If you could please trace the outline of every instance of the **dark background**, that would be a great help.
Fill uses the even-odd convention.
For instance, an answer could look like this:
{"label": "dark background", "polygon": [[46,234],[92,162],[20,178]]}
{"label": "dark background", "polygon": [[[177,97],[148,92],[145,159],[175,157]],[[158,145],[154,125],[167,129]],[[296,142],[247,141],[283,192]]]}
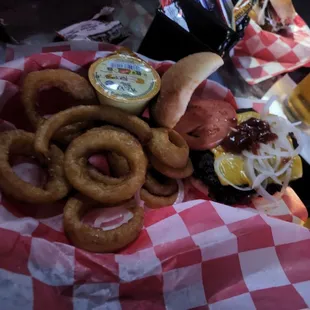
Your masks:
{"label": "dark background", "polygon": [[[0,16],[7,25],[6,27],[9,33],[19,41],[25,41],[25,43],[43,43],[52,41],[55,35],[55,31],[77,22],[84,20],[91,17],[101,9],[104,5],[108,5],[118,7],[129,5],[133,2],[137,2],[149,12],[153,15],[159,4],[159,0],[90,0],[86,1],[80,0],[51,0],[47,1],[33,0],[0,0]],[[307,0],[292,0],[298,13],[310,24],[310,6]]]}

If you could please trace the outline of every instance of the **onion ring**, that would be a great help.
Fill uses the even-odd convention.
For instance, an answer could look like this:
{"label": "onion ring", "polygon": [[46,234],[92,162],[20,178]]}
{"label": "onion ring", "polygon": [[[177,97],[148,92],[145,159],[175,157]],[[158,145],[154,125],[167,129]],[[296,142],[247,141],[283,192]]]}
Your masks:
{"label": "onion ring", "polygon": [[149,193],[154,195],[161,196],[169,196],[173,194],[178,192],[178,185],[176,180],[168,178],[154,170],[149,170],[146,176],[146,180],[144,185],[143,186]]}
{"label": "onion ring", "polygon": [[165,128],[153,128],[152,131],[153,136],[147,146],[150,152],[164,164],[170,166],[174,168],[184,168],[187,164],[189,156],[189,148],[186,142],[180,134],[173,130],[169,130]]}
{"label": "onion ring", "polygon": [[34,149],[34,142],[35,138],[34,134],[19,130],[13,130],[1,133],[0,134],[0,187],[4,192],[14,198],[24,202],[35,203],[39,204],[50,203],[57,201],[63,198],[68,194],[70,187],[66,179],[63,166],[64,159],[64,155],[60,149],[54,145],[51,146],[48,156],[48,160],[43,159],[48,166],[49,179],[44,189],[42,188],[36,187],[31,184],[24,181],[17,176],[10,165],[9,160],[10,155],[18,155],[35,156],[38,160],[42,160],[41,156],[38,157]]}
{"label": "onion ring", "polygon": [[38,129],[36,135],[35,148],[39,153],[46,154],[48,153],[48,148],[49,142],[55,133],[57,131],[61,128],[70,124],[87,120],[101,120],[120,127],[124,128],[137,137],[142,144],[148,143],[152,136],[151,130],[147,123],[136,116],[128,114],[122,110],[109,106],[78,106],[60,112],[54,115],[43,123]]}
{"label": "onion ring", "polygon": [[[130,169],[127,160],[123,157],[113,152],[109,152],[106,156],[107,158],[110,170],[112,170],[112,176],[103,174],[94,167],[90,166],[88,169],[90,176],[95,180],[107,184],[114,185],[118,184],[122,182],[126,179],[125,175],[129,173]],[[128,135],[128,132],[118,127],[111,126],[107,125],[96,129],[98,130],[105,129],[116,130],[114,131],[122,132]],[[96,130],[95,127],[92,131]]]}
{"label": "onion ring", "polygon": [[108,231],[104,231],[99,228],[95,228],[81,222],[82,216],[89,210],[95,207],[96,203],[85,200],[75,198],[71,198],[67,203],[64,209],[64,229],[66,234],[72,243],[76,246],[87,251],[104,253],[105,252],[114,252],[126,246],[137,238],[143,226],[144,212],[143,208],[136,206],[130,210],[133,214],[133,218],[126,223],[117,228]]}
{"label": "onion ring", "polygon": [[160,196],[154,195],[147,191],[146,189],[142,188],[140,192],[140,197],[145,203],[149,208],[155,209],[172,205],[174,204],[178,196],[178,192],[175,193],[169,196]]}
{"label": "onion ring", "polygon": [[189,158],[187,164],[184,169],[179,169],[168,166],[164,164],[154,156],[153,155],[149,155],[149,159],[153,167],[162,174],[170,178],[175,179],[181,179],[186,178],[192,175],[193,171],[193,167],[192,163],[190,159]]}
{"label": "onion ring", "polygon": [[125,157],[121,156],[116,153],[112,152],[107,155],[108,162],[112,173],[113,177],[119,178],[128,174],[130,170],[128,163],[128,162]]}
{"label": "onion ring", "polygon": [[[78,104],[96,104],[96,96],[94,91],[89,82],[81,76],[68,70],[60,69],[56,70],[52,69],[32,72],[27,75],[24,81],[22,88],[21,100],[24,106],[26,114],[35,129],[37,129],[41,124],[45,122],[45,118],[40,116],[36,109],[39,90],[48,85],[59,89],[70,94],[74,98],[78,100]],[[54,134],[54,139],[59,140],[64,143],[67,143],[76,137],[79,132],[89,126],[88,122],[77,122],[79,123],[69,125],[61,129]]]}
{"label": "onion ring", "polygon": [[[65,158],[64,163],[66,176],[74,188],[78,190],[85,195],[99,202],[109,204],[117,203],[131,198],[140,187],[144,184],[145,180],[146,170],[148,162],[141,145],[133,136],[128,133],[119,132],[109,129],[100,129],[96,128],[87,132],[74,140],[69,146],[65,154]],[[130,168],[130,172],[123,181],[118,184],[111,185],[96,181],[92,179],[88,172],[87,158],[92,154],[102,150],[107,150],[116,152],[127,158]]]}
{"label": "onion ring", "polygon": [[125,181],[127,179],[124,177],[117,177],[117,178],[110,176],[104,174],[99,171],[94,167],[88,166],[88,172],[91,178],[95,181],[101,182],[108,185],[116,185],[121,183]]}
{"label": "onion ring", "polygon": [[[107,153],[107,158],[109,165],[110,169],[114,178],[119,178],[124,176],[129,173],[130,169],[127,161],[125,157],[121,156],[116,153],[112,152]],[[115,130],[119,132],[122,132],[128,134],[128,132],[118,127],[107,125],[108,126],[104,126],[101,128]]]}
{"label": "onion ring", "polygon": [[[91,178],[97,181],[102,182],[106,184],[116,185],[122,182],[126,179],[126,175],[129,173],[130,169],[127,161],[126,158],[115,153],[110,153],[107,154],[107,155],[109,166],[112,171],[112,176],[108,175],[106,175],[97,170],[95,167],[91,166],[88,167],[88,173],[90,174]],[[102,127],[105,128],[107,127]]]}

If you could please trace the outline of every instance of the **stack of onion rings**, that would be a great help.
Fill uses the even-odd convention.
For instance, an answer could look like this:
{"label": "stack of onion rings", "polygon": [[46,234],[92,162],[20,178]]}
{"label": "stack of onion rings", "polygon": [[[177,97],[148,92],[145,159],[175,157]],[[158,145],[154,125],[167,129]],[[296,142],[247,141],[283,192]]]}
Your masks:
{"label": "stack of onion rings", "polygon": [[[97,252],[110,252],[117,251],[136,239],[143,225],[143,210],[133,198],[139,193],[146,205],[152,208],[158,208],[173,204],[178,197],[179,189],[177,180],[188,176],[193,172],[189,156],[189,149],[183,138],[175,131],[162,128],[151,129],[147,122],[138,117],[113,107],[95,105],[95,93],[86,80],[73,72],[61,70],[45,70],[29,74],[25,79],[22,92],[22,99],[28,118],[36,130],[35,134],[17,130],[0,134],[0,186],[4,193],[22,201],[33,203],[50,203],[65,198],[69,193],[71,186],[80,193],[68,199],[64,212],[64,230],[73,244],[85,250]],[[34,156],[42,163],[48,166],[49,178],[44,188],[38,188],[20,179],[10,167],[9,157],[16,154]],[[35,108],[37,104],[39,90],[47,86],[55,87],[71,94],[77,101],[77,106],[60,112],[46,119],[40,116]],[[107,231],[89,226],[82,221],[83,215],[92,209],[100,207],[111,208],[119,206],[126,204],[133,216],[123,221],[118,228],[108,227]],[[67,142],[68,146],[62,146],[64,153],[55,145],[51,144],[51,140],[58,142]],[[100,158],[103,151],[110,168],[99,165],[106,162]],[[100,156],[94,161],[88,158],[95,154]],[[109,170],[108,176],[102,172]]]}

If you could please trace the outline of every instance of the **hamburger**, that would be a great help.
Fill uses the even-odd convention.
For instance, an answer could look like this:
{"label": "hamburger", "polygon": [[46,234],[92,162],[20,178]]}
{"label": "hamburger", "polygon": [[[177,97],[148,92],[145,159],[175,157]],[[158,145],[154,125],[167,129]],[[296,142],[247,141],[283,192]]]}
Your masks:
{"label": "hamburger", "polygon": [[[271,121],[261,120],[262,116],[250,108],[249,110],[238,110],[237,113],[238,124],[235,128],[217,147],[206,150],[194,151],[191,152],[191,157],[194,168],[194,174],[191,181],[194,186],[206,194],[215,201],[231,205],[249,203],[254,196],[261,196],[270,201],[276,201],[274,194],[283,192],[290,182],[298,179],[302,177],[303,171],[301,158],[298,154],[300,147],[295,136],[298,135],[294,129],[285,120],[273,115],[269,115],[262,118]],[[283,126],[280,133],[280,126]]]}
{"label": "hamburger", "polygon": [[255,196],[260,196],[270,201],[275,202],[280,194],[284,192],[290,182],[302,177],[303,172],[301,159],[299,155],[302,145],[300,132],[296,127],[283,118],[268,114],[268,105],[262,115],[252,109],[246,110],[238,110],[228,101],[196,98],[193,94],[199,84],[222,65],[222,59],[217,55],[210,53],[197,53],[189,56],[181,60],[170,68],[162,77],[162,88],[157,102],[151,109],[151,113],[156,123],[169,128],[173,128],[181,134],[187,142],[191,150],[190,155],[194,167],[194,171],[191,181],[196,188],[206,194],[213,200],[230,205],[248,203]]}

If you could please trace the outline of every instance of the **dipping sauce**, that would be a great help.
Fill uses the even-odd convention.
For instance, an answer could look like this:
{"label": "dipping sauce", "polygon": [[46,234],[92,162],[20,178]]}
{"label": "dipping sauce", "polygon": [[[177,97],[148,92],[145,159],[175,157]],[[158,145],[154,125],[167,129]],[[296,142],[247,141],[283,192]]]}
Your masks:
{"label": "dipping sauce", "polygon": [[259,143],[264,143],[266,144],[275,140],[279,137],[272,132],[269,123],[265,121],[255,118],[251,118],[246,121],[240,124],[222,141],[221,145],[225,151],[238,154],[245,150],[251,151],[252,153],[256,154],[259,147]]}
{"label": "dipping sauce", "polygon": [[133,53],[126,50],[124,51],[120,50],[119,52],[98,60],[92,64],[89,70],[89,78],[91,83],[96,90],[101,103],[111,105],[122,109],[130,113],[138,115],[142,113],[146,107],[147,103],[159,92],[161,83],[158,73],[146,62],[138,57]]}

